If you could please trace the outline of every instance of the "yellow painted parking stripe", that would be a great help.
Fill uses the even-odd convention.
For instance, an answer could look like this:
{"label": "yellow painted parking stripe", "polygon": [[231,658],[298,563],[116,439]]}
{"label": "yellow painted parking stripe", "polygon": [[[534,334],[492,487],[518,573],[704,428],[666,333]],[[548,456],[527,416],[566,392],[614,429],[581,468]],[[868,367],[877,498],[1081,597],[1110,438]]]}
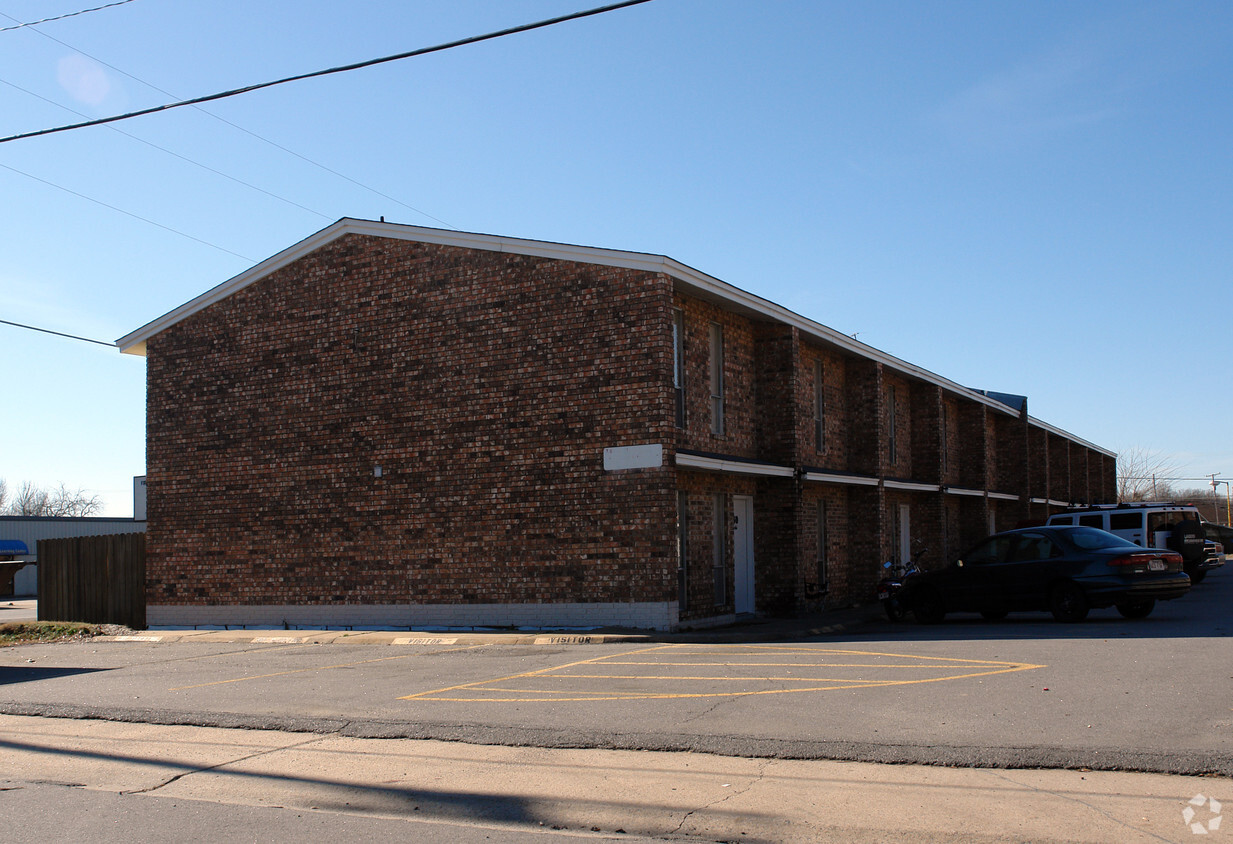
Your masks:
{"label": "yellow painted parking stripe", "polygon": [[[419,699],[429,695],[443,694],[448,692],[528,677],[542,675],[549,672],[560,671],[574,666],[590,664],[600,662],[611,657],[597,657],[591,659],[578,661],[559,666],[551,667],[489,680],[469,683],[414,694],[398,698],[404,700]],[[644,648],[631,652],[636,654],[652,652],[672,648],[669,644]]]}
{"label": "yellow painted parking stripe", "polygon": [[[604,663],[610,665],[633,666],[703,667],[719,665],[727,667],[751,667],[755,668],[778,667],[867,668],[871,669],[894,668],[912,668],[925,670],[942,669],[955,669],[970,668],[970,664],[959,665],[885,664],[878,663],[780,662],[676,662],[650,661],[646,662],[622,661],[614,661]],[[997,662],[990,661],[983,664],[998,665],[1016,665],[1019,663]]]}
{"label": "yellow painted parking stripe", "polygon": [[[749,654],[796,654],[814,656],[871,656],[918,660],[917,664],[844,663],[836,664],[809,661],[761,663],[725,661],[699,662],[678,662],[674,660],[629,660],[629,656],[672,652],[672,656],[697,656],[711,654],[730,657],[734,649],[684,650],[685,646],[661,645],[632,652],[577,661],[554,667],[418,693],[400,698],[449,702],[579,702],[613,700],[678,699],[732,697],[857,689],[954,681],[1043,668],[1048,666],[1004,661],[911,655],[855,650],[763,647],[744,651]],[[793,667],[810,670],[846,667],[874,670],[885,668],[914,668],[922,671],[961,670],[967,673],[909,679],[888,679],[744,676],[739,674],[717,677],[705,676],[581,674],[568,671],[583,666],[604,667],[611,666],[748,668]],[[580,680],[699,682],[745,684],[780,682],[829,684],[785,689],[747,689],[719,692],[587,691],[568,689],[511,688],[505,685],[530,678],[566,682]],[[450,696],[464,690],[486,697]]]}
{"label": "yellow painted parking stripe", "polygon": [[[864,678],[800,677],[781,677],[755,676],[750,677],[730,676],[651,675],[617,675],[595,674],[562,674],[557,676],[561,679],[642,680],[678,681],[752,682],[836,682],[845,683],[864,680]],[[897,682],[892,680],[877,681],[869,681],[890,683]]]}

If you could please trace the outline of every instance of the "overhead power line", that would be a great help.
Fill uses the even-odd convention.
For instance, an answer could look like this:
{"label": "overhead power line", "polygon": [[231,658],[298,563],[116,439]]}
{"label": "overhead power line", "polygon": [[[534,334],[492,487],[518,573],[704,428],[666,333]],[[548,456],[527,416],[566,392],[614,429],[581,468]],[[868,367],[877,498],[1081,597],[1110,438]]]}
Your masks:
{"label": "overhead power line", "polygon": [[116,343],[97,340],[47,329],[6,320],[0,319],[0,323],[20,328],[34,331],[101,345],[113,348],[117,347]]}
{"label": "overhead power line", "polygon": [[103,201],[18,169],[0,162],[0,168],[17,174],[119,213],[148,224],[212,248],[251,263],[253,259],[166,225],[110,204]]}
{"label": "overhead power line", "polygon": [[[107,128],[137,142],[157,150],[201,169],[315,215],[323,219],[332,219],[329,215],[267,190],[167,148],[142,138],[113,125]],[[54,106],[84,117],[84,114],[55,101],[0,78],[1,83]]]}
{"label": "overhead power line", "polygon": [[[336,170],[234,122],[194,104],[193,108],[202,114],[233,128],[280,151],[295,157],[308,164],[436,222],[447,228],[455,229],[453,225],[427,212]],[[76,52],[120,74],[168,97],[178,98],[178,96],[107,61],[82,49],[78,46],[72,45],[39,29],[33,29],[32,32],[44,38]],[[11,16],[0,12],[0,16],[16,21]]]}
{"label": "overhead power line", "polygon": [[132,2],[134,0],[117,0],[117,2],[109,3],[105,5],[50,17],[35,21],[19,23],[16,25],[0,28],[0,32],[5,32],[22,28],[36,26],[42,24],[61,20],[122,5]]}
{"label": "overhead power line", "polygon": [[543,28],[649,2],[652,0],[624,0],[626,1],[481,35],[466,38],[442,44],[332,68],[305,73],[235,89],[94,120],[18,134],[0,138],[3,143],[111,123],[132,118],[223,99],[284,84],[371,67],[377,65],[425,55]]}

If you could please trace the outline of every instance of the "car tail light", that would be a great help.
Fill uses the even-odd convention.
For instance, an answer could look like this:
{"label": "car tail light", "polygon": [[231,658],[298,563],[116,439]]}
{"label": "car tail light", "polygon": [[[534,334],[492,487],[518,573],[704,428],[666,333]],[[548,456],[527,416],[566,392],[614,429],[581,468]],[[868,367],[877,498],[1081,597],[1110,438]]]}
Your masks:
{"label": "car tail light", "polygon": [[1182,558],[1178,553],[1163,551],[1159,553],[1132,553],[1118,556],[1107,561],[1107,566],[1124,569],[1128,567],[1132,573],[1175,571],[1180,569],[1182,562]]}

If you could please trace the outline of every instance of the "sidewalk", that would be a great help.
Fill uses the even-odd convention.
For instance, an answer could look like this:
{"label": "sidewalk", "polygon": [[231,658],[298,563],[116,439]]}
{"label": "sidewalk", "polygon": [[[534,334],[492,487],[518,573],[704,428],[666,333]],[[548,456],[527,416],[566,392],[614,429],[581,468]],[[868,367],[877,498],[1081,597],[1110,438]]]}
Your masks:
{"label": "sidewalk", "polygon": [[429,841],[459,841],[462,828],[490,828],[493,840],[509,839],[500,832],[539,831],[551,836],[633,840],[638,836],[715,841],[836,842],[1145,842],[1197,840],[1183,813],[1191,807],[1190,821],[1218,834],[1219,805],[1190,803],[1200,795],[1233,802],[1230,780],[1107,772],[967,769],[841,762],[735,758],[686,753],[546,749],[209,728],[0,716],[0,742],[7,758],[0,785],[26,791],[54,783],[113,794],[116,817],[92,816],[93,829],[105,837],[118,819],[157,804],[162,812],[189,814],[197,801],[299,815],[315,812],[326,830],[361,816],[431,824]]}
{"label": "sidewalk", "polygon": [[37,617],[37,599],[26,599],[6,598],[0,600],[0,623],[34,621]]}

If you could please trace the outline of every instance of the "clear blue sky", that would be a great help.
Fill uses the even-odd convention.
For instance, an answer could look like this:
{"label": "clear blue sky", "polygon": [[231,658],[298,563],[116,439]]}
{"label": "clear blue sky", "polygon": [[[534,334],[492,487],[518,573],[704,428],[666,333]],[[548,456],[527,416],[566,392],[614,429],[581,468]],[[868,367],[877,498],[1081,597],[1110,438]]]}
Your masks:
{"label": "clear blue sky", "polygon": [[[1233,401],[1225,339],[1233,296],[1233,2],[877,2],[656,0],[648,4],[497,41],[245,95],[203,107],[232,125],[190,108],[0,146],[0,318],[111,342],[345,215],[665,254],[965,385],[1028,395],[1032,415],[1110,449],[1140,447],[1171,455],[1186,476],[1233,472]],[[101,116],[431,45],[600,5],[598,0],[418,0],[411,2],[284,0],[133,0],[126,5],[0,34],[0,135]],[[131,477],[144,473],[144,360],[111,349],[2,326],[5,411],[0,418],[0,478],[85,489],[104,498],[108,515],[131,514]],[[104,0],[7,0],[0,27],[101,5]]]}

